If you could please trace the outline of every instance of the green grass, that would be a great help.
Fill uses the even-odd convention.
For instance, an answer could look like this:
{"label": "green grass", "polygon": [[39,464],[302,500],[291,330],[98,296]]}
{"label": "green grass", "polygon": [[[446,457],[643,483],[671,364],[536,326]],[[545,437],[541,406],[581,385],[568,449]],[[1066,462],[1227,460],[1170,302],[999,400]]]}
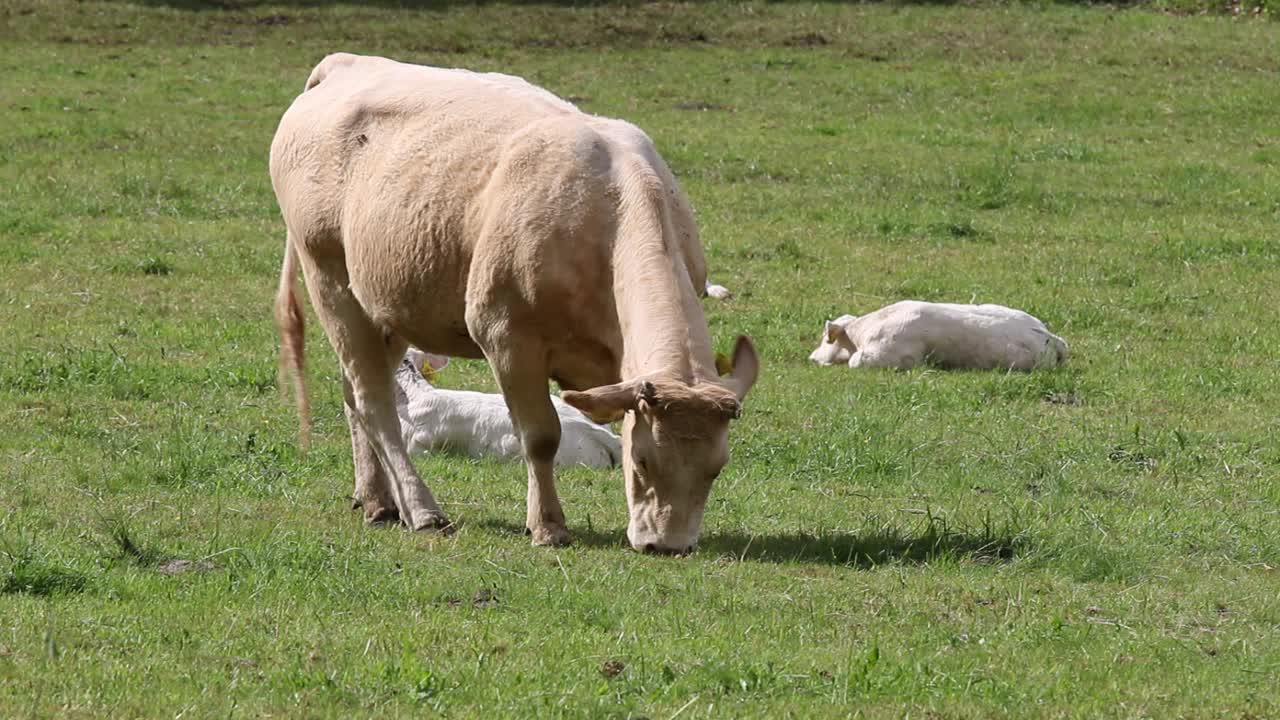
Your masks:
{"label": "green grass", "polygon": [[[991,717],[1256,718],[1280,716],[1280,465],[1277,354],[1280,343],[1280,26],[1268,18],[1173,1],[1135,10],[1053,4],[438,5],[0,2],[0,669],[0,717],[223,716]],[[295,447],[296,418],[276,385],[276,339],[269,314],[284,236],[265,168],[274,125],[320,56],[337,49],[521,74],[595,111],[644,126],[681,178],[697,210],[714,276],[738,297],[706,308],[720,350],[740,331],[755,337],[765,366],[732,437],[733,459],[712,494],[698,554],[680,559],[643,557],[624,549],[625,508],[617,472],[568,470],[558,484],[577,544],[564,550],[532,549],[522,534],[525,473],[518,465],[430,457],[419,466],[461,529],[449,539],[365,527],[347,505],[352,470],[334,357],[313,322],[308,331],[316,442],[306,456]],[[1005,303],[1035,313],[1072,344],[1067,367],[1033,374],[849,371],[805,362],[825,319],[907,298]],[[454,362],[441,379],[453,387],[493,389],[483,363]]]}

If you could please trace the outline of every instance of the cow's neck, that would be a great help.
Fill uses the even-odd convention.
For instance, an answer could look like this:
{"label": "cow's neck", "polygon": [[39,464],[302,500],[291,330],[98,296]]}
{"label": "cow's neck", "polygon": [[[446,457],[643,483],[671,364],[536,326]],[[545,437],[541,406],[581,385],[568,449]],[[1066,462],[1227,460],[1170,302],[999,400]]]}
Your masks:
{"label": "cow's neck", "polygon": [[624,380],[661,374],[672,375],[688,383],[716,377],[713,353],[702,308],[681,261],[667,253],[660,238],[647,241],[642,240],[616,249],[614,268],[614,292],[624,347],[621,375]]}

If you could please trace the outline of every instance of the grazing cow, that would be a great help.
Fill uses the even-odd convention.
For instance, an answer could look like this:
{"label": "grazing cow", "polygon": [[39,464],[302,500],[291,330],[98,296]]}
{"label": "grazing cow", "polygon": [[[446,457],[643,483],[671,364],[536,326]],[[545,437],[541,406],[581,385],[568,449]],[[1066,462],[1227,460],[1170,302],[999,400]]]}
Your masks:
{"label": "grazing cow", "polygon": [[547,389],[550,378],[566,389],[561,398],[596,419],[621,417],[629,542],[639,550],[679,553],[694,547],[713,480],[728,460],[728,427],[758,375],[758,357],[750,340],[740,335],[733,351],[734,374],[720,379],[699,297],[706,286],[706,268],[690,204],[648,137],[633,124],[592,115],[514,76],[409,65],[378,57],[335,54],[321,60],[282,119],[271,146],[270,173],[287,231],[276,309],[284,361],[295,377],[305,434],[306,400],[302,373],[303,317],[294,291],[300,265],[312,303],[340,362],[356,469],[356,495],[369,521],[399,519],[414,529],[448,529],[450,523],[408,458],[395,409],[393,372],[410,343],[429,352],[488,360],[518,430],[528,471],[526,526],[535,545],[561,545],[570,539],[554,482],[553,464],[562,431]]}
{"label": "grazing cow", "polygon": [[888,367],[906,369],[925,362],[947,369],[991,369],[1026,370],[1056,366],[1068,358],[1066,342],[1050,332],[1041,321],[1022,311],[992,304],[974,305],[934,303],[909,300],[895,303],[860,317],[847,315],[826,323],[821,344],[809,357],[823,366],[845,361],[851,367]]}
{"label": "grazing cow", "polygon": [[[440,389],[433,387],[419,370],[425,366],[438,371],[448,364],[447,358],[409,348],[395,375],[396,408],[401,422],[403,440],[410,455],[420,455],[433,451],[451,450],[475,458],[489,456],[510,459],[522,456],[520,440],[513,426],[509,411],[501,395],[489,393]],[[616,466],[621,460],[621,439],[606,427],[593,423],[579,411],[553,396],[551,400],[559,417],[561,439],[554,463],[557,467],[572,465],[606,468]]]}

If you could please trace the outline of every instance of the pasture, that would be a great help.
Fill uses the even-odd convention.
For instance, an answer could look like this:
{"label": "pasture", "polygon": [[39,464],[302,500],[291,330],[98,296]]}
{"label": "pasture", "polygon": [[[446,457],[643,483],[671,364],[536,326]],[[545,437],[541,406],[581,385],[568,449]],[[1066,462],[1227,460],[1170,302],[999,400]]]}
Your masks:
{"label": "pasture", "polygon": [[[1280,716],[1280,113],[1280,25],[1263,13],[1189,15],[1066,5],[878,5],[793,3],[501,4],[98,2],[0,0],[0,716],[870,717],[1134,717],[1259,718]],[[631,119],[652,135],[696,207],[713,279],[737,292],[734,300],[704,302],[719,351],[747,332],[762,353],[762,376],[731,433],[732,459],[711,495],[698,552],[686,558],[644,557],[625,548],[626,512],[618,470],[562,471],[558,487],[576,544],[564,549],[533,548],[522,534],[526,479],[521,465],[435,456],[418,464],[459,531],[449,538],[365,526],[348,505],[352,469],[336,361],[311,315],[307,355],[316,435],[309,453],[296,447],[296,414],[277,384],[277,337],[270,316],[284,236],[265,166],[274,126],[318,59],[335,49],[522,75],[595,113]],[[1072,345],[1066,367],[1032,374],[858,371],[806,362],[824,320],[906,299],[1007,304],[1034,313]],[[494,389],[485,364],[457,360],[439,378],[447,388]]]}

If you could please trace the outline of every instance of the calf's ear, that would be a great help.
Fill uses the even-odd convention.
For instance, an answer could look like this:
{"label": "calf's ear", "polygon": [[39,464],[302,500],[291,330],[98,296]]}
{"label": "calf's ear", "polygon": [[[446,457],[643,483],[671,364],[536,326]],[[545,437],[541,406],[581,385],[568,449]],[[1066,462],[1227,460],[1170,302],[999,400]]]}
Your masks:
{"label": "calf's ear", "polygon": [[435,371],[441,370],[448,365],[450,359],[446,356],[440,355],[423,351],[415,347],[411,346],[406,350],[406,357],[416,369],[425,376]]}
{"label": "calf's ear", "polygon": [[449,357],[426,352],[411,346],[406,353],[406,357],[423,378],[433,385],[437,380],[437,373],[449,364]]}
{"label": "calf's ear", "polygon": [[653,385],[643,380],[633,380],[620,383],[598,387],[585,391],[563,391],[560,398],[566,403],[576,408],[598,423],[617,422],[627,411],[637,409],[640,399],[653,394]]}
{"label": "calf's ear", "polygon": [[826,321],[824,330],[825,334],[826,342],[830,343],[834,343],[846,333],[843,327],[831,321]]}
{"label": "calf's ear", "polygon": [[826,342],[833,343],[842,338],[850,340],[847,332],[849,328],[858,318],[858,316],[848,315],[843,315],[834,320],[826,321],[824,328],[824,334]]}

